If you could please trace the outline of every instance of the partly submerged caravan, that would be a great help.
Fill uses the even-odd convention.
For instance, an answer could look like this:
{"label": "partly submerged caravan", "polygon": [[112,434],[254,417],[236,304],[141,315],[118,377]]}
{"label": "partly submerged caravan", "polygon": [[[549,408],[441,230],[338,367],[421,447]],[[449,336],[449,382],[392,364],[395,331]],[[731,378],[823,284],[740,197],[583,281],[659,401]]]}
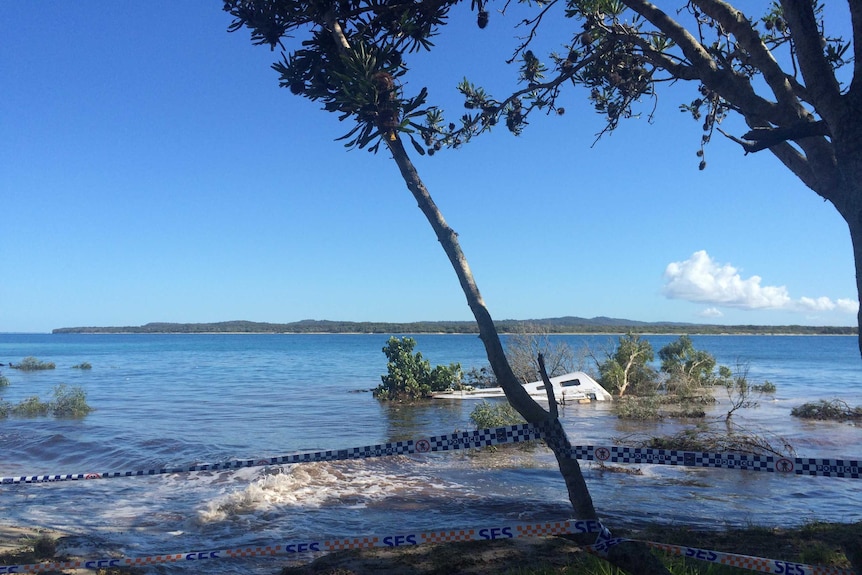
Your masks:
{"label": "partly submerged caravan", "polygon": [[[550,378],[556,401],[560,403],[596,401],[610,401],[613,397],[601,385],[584,372],[572,372],[559,376]],[[492,387],[434,393],[432,397],[442,399],[483,399],[505,397],[502,387]],[[547,401],[547,393],[543,381],[524,384],[524,388],[530,396],[537,400]]]}

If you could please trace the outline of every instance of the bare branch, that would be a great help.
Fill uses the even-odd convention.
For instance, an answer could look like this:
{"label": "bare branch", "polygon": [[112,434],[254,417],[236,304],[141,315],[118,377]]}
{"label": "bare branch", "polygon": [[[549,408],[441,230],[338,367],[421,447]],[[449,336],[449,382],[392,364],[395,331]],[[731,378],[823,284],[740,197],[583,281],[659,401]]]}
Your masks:
{"label": "bare branch", "polygon": [[555,396],[555,392],[547,372],[543,354],[539,353],[537,358],[541,377],[544,384],[549,404],[549,411],[551,419],[558,419],[559,415],[557,402]]}
{"label": "bare branch", "polygon": [[511,58],[506,61],[507,65],[513,63],[517,57],[532,41],[535,38],[538,28],[548,11],[556,4],[557,0],[552,0],[536,17],[531,20],[523,20],[522,24],[526,24],[531,25],[530,33],[515,50]]}

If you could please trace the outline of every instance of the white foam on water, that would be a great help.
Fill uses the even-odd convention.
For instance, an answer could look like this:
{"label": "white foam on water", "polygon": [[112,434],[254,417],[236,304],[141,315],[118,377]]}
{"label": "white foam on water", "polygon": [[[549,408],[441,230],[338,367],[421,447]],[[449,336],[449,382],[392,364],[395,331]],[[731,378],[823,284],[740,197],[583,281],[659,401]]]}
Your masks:
{"label": "white foam on water", "polygon": [[209,500],[196,510],[194,520],[199,526],[227,521],[238,516],[254,514],[260,515],[300,508],[304,510],[332,507],[358,509],[392,496],[412,493],[418,495],[464,488],[459,485],[434,476],[421,473],[421,466],[417,469],[416,460],[394,457],[388,461],[360,460],[345,462],[320,462],[267,468],[245,486]]}

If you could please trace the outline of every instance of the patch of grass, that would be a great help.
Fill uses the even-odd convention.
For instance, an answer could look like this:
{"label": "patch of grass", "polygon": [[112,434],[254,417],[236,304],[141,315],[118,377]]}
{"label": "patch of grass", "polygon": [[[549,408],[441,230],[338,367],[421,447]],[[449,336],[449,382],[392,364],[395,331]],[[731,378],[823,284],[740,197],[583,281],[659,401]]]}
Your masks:
{"label": "patch of grass", "polygon": [[[475,575],[624,575],[621,571],[562,537],[548,537],[534,540],[503,540],[415,546],[411,545],[388,550],[372,549],[334,552],[303,566],[284,568],[280,575],[360,575],[370,573],[391,573],[401,575],[436,575],[452,573],[469,573]],[[654,525],[642,530],[620,530],[614,535],[635,539],[800,563],[848,569],[852,564],[843,551],[862,538],[862,523],[850,524],[814,524],[792,529],[777,529],[761,527],[709,531],[691,530],[684,526]],[[655,550],[672,575],[744,575],[752,571],[710,563]]]}
{"label": "patch of grass", "polygon": [[24,371],[51,370],[56,368],[56,365],[52,362],[48,362],[42,361],[32,356],[27,356],[19,363],[14,365],[10,364],[10,367]]}
{"label": "patch of grass", "polygon": [[842,400],[835,399],[830,401],[824,400],[806,403],[791,410],[791,415],[797,417],[805,419],[843,421],[862,419],[862,406],[852,407]]}
{"label": "patch of grass", "polygon": [[[862,534],[862,522],[853,524],[813,523],[790,529],[753,526],[748,528],[713,531],[694,531],[682,526],[665,527],[653,526],[640,533],[630,534],[633,538],[779,560],[784,561],[849,569],[852,565],[845,552],[857,547]],[[752,573],[738,569],[707,571],[706,566],[719,567],[699,561],[690,564],[700,569],[691,573]]]}

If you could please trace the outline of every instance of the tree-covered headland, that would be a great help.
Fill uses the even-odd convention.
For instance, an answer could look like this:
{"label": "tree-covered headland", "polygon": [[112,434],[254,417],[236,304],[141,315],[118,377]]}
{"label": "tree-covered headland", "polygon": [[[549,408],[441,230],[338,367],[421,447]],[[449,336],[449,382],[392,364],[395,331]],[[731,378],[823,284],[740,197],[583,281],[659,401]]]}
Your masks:
{"label": "tree-covered headland", "polygon": [[[408,334],[431,333],[454,334],[478,334],[479,330],[475,321],[367,322],[317,320],[304,320],[296,322],[280,323],[241,321],[230,321],[210,323],[183,323],[155,322],[137,326],[107,326],[65,327],[52,330],[54,334],[75,333],[291,333]],[[630,320],[606,318],[584,318],[570,317],[523,320],[504,320],[495,322],[498,333],[513,334],[532,332],[550,334],[614,334],[635,333],[639,334],[742,335],[856,335],[859,328],[847,326],[813,326],[791,325],[774,326],[754,325],[719,325],[664,322],[641,322]]]}

